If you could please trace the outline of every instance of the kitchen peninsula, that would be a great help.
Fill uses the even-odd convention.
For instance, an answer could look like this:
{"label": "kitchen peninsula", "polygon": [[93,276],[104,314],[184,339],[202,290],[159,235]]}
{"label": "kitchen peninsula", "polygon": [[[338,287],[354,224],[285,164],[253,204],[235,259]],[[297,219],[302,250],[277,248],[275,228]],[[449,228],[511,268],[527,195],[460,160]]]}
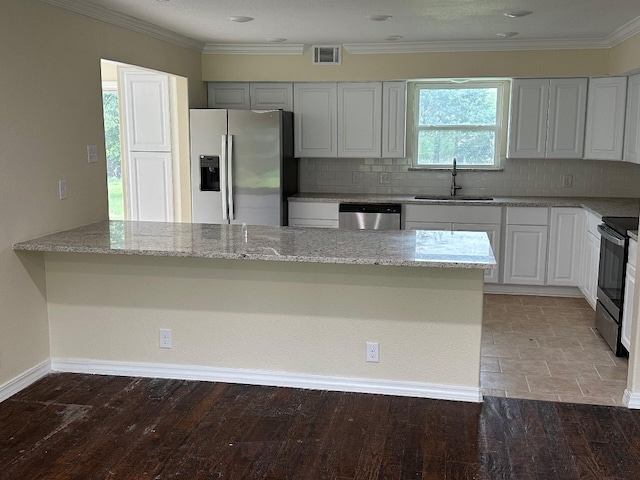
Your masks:
{"label": "kitchen peninsula", "polygon": [[[479,372],[484,269],[496,266],[486,233],[411,231],[380,232],[229,225],[113,221],[94,224],[16,244],[14,248],[27,264],[29,256],[44,254],[52,369],[63,371],[195,379],[480,401]],[[379,345],[379,362],[366,362],[366,341]],[[158,329],[171,329],[171,348],[159,348]]]}

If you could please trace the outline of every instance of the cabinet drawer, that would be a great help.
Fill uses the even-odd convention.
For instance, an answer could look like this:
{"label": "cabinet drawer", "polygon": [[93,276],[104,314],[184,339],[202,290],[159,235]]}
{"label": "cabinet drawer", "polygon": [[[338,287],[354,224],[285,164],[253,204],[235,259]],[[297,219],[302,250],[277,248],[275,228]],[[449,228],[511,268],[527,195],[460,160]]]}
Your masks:
{"label": "cabinet drawer", "polygon": [[338,220],[324,219],[301,219],[291,219],[289,222],[289,226],[294,227],[299,227],[322,228],[338,228],[339,224]]}
{"label": "cabinet drawer", "polygon": [[325,219],[338,220],[338,213],[339,209],[337,203],[313,202],[294,202],[289,203],[289,218],[308,219]]}
{"label": "cabinet drawer", "polygon": [[548,225],[548,217],[549,209],[545,207],[507,207],[506,221],[508,225]]}
{"label": "cabinet drawer", "polygon": [[501,223],[501,213],[502,207],[492,206],[475,206],[453,205],[411,205],[406,205],[405,216],[405,222],[447,222],[452,223],[493,224],[497,224]]}
{"label": "cabinet drawer", "polygon": [[630,238],[629,245],[628,263],[635,268],[637,260],[637,250],[638,242]]}

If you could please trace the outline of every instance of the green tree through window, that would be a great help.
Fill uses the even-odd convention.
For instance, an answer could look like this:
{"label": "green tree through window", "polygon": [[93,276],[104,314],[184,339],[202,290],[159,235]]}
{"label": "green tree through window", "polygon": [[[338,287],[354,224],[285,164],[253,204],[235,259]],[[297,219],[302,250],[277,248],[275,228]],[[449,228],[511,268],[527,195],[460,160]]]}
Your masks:
{"label": "green tree through window", "polygon": [[415,152],[414,165],[440,167],[450,166],[455,156],[460,167],[491,167],[497,165],[500,155],[499,151],[501,127],[503,83],[499,82],[484,82],[477,84],[457,84],[427,83],[415,85]]}
{"label": "green tree through window", "polygon": [[122,176],[119,108],[117,91],[105,90],[103,93],[103,110],[107,172],[107,178],[109,209],[109,219],[114,220],[120,220],[124,218],[124,210]]}

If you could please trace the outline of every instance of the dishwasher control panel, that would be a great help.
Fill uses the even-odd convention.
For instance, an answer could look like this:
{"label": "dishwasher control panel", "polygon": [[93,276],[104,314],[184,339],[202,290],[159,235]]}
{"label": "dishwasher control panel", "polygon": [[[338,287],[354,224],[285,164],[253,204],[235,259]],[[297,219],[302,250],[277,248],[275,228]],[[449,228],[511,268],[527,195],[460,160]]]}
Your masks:
{"label": "dishwasher control panel", "polygon": [[363,204],[349,203],[339,205],[339,228],[354,230],[400,230],[401,220],[401,204]]}

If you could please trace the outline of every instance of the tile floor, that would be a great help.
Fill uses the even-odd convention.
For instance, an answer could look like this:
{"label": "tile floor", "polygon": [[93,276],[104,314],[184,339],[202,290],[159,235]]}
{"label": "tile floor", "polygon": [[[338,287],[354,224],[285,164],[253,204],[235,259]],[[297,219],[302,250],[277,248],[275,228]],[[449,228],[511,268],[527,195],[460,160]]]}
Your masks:
{"label": "tile floor", "polygon": [[626,384],[628,359],[615,357],[594,327],[594,312],[584,299],[551,297],[485,294],[482,342],[481,375],[481,387],[485,395],[528,399],[611,405],[622,405],[622,398]]}

